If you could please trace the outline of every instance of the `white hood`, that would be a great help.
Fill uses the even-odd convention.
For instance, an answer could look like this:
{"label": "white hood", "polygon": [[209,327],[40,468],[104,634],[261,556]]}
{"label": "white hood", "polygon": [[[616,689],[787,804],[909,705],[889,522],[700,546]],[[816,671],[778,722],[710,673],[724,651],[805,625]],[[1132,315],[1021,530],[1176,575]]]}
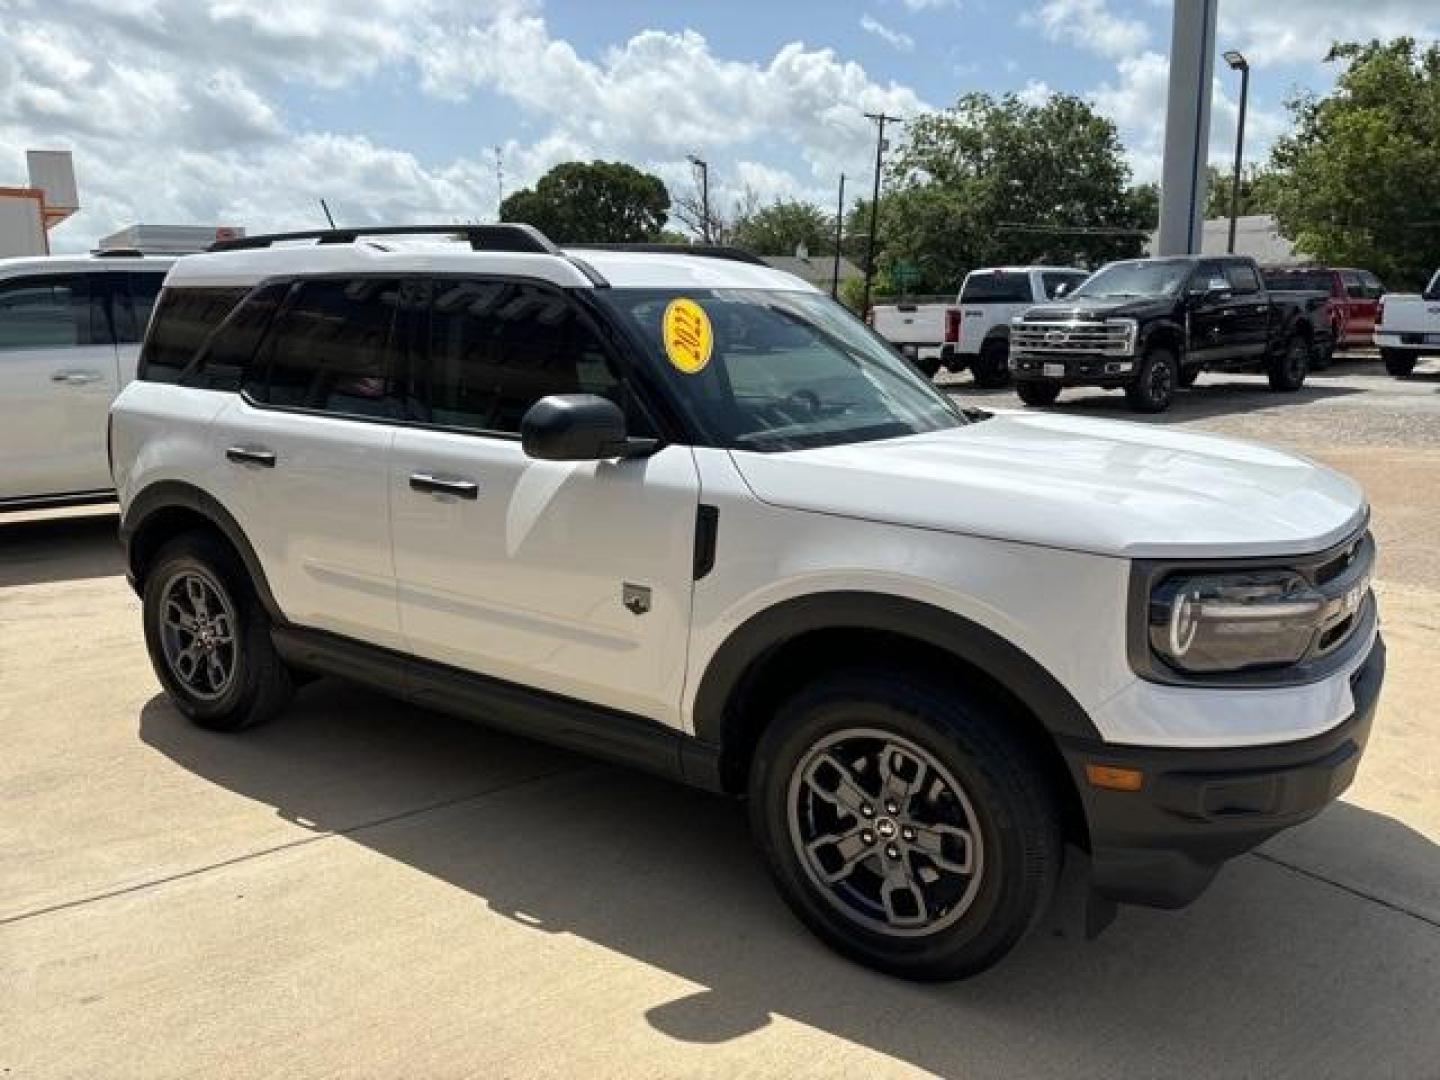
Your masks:
{"label": "white hood", "polygon": [[1367,512],[1363,491],[1349,478],[1298,456],[1256,444],[1135,423],[1068,418],[1047,414],[1002,413],[962,428],[889,440],[773,454],[732,452],[738,468],[759,500],[782,507],[1124,557],[1235,557],[1313,552],[1341,541],[1362,523]]}

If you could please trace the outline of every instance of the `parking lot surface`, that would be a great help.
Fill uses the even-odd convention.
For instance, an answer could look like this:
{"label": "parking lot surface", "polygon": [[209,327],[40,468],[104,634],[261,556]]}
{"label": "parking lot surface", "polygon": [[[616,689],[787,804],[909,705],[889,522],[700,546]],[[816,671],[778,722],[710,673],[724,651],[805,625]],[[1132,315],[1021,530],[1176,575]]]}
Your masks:
{"label": "parking lot surface", "polygon": [[[1397,383],[1360,360],[1317,375],[1300,395],[1271,395],[1256,378],[1205,376],[1167,415],[1138,419],[1280,443],[1347,471],[1366,486],[1373,504],[1390,675],[1358,783],[1324,815],[1228,866],[1202,900],[1179,914],[1128,908],[1098,941],[1084,942],[1062,912],[997,969],[961,985],[913,986],[870,973],[830,954],[790,918],[750,848],[739,805],[411,708],[325,679],[307,686],[282,721],[244,736],[217,736],[189,727],[158,692],[139,633],[139,605],[122,578],[113,511],[18,516],[0,524],[0,1076],[901,1076],[1440,1076],[1440,678],[1434,658],[1440,639],[1440,372]],[[1120,395],[1078,390],[1062,396],[1059,412],[1133,420]],[[978,392],[963,378],[952,388],[970,404],[1016,407],[1009,392]]]}

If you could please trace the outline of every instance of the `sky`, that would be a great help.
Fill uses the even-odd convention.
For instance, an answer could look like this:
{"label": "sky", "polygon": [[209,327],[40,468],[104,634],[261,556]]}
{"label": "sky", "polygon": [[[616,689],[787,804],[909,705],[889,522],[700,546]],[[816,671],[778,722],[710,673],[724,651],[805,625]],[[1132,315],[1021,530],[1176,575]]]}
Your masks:
{"label": "sky", "polygon": [[[832,207],[842,171],[855,195],[869,187],[875,137],[865,111],[912,117],[975,90],[1039,100],[1051,92],[1077,93],[1117,123],[1136,182],[1158,178],[1171,6],[1163,0],[350,0],[0,0],[0,186],[25,183],[25,149],[71,149],[83,209],[51,234],[54,250],[86,250],[101,235],[130,224],[235,224],[255,232],[324,225],[318,200],[325,197],[340,224],[493,221],[499,194],[528,184],[564,160],[623,160],[661,176],[675,193],[692,189],[691,153],[708,160],[714,204],[728,210],[748,189],[764,200],[801,196]],[[1288,125],[1284,101],[1298,90],[1326,91],[1337,72],[1322,61],[1332,40],[1405,35],[1440,38],[1440,0],[1220,0],[1219,51],[1238,47],[1253,65],[1246,157],[1258,161]],[[1237,110],[1238,78],[1217,60],[1210,157],[1228,172]]]}

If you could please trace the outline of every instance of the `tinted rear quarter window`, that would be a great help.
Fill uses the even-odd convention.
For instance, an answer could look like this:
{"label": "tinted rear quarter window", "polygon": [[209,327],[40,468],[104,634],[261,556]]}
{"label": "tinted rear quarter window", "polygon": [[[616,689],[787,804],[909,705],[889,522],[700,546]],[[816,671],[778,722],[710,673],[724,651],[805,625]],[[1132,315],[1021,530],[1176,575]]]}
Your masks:
{"label": "tinted rear quarter window", "polygon": [[111,273],[106,276],[110,284],[111,303],[116,339],[121,343],[139,343],[143,339],[166,274],[165,268],[151,271],[138,271],[123,273]]}
{"label": "tinted rear quarter window", "polygon": [[620,383],[609,363],[601,343],[582,318],[573,301],[558,291],[527,283],[480,279],[436,280],[431,312],[429,418],[435,424],[506,433],[518,433],[523,416],[538,399],[553,394],[596,393],[621,403]]}
{"label": "tinted rear quarter window", "polygon": [[400,283],[396,278],[306,279],[281,308],[266,339],[265,358],[244,385],[259,400],[275,406],[300,407],[365,418],[405,419],[409,414],[407,380],[397,377],[392,338],[400,305]]}
{"label": "tinted rear quarter window", "polygon": [[210,335],[250,291],[250,286],[200,287],[187,286],[166,288],[162,292],[146,336],[139,363],[138,377],[146,381],[176,383]]}
{"label": "tinted rear quarter window", "polygon": [[965,281],[960,299],[961,304],[1016,304],[1032,302],[1029,274],[1019,273],[972,273]]}

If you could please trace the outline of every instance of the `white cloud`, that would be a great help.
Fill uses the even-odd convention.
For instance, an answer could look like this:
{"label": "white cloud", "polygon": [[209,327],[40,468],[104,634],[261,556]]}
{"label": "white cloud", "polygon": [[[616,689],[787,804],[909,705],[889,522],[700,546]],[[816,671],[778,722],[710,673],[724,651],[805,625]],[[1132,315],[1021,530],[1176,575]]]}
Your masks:
{"label": "white cloud", "polygon": [[[478,148],[448,162],[425,161],[402,146],[384,146],[354,130],[315,130],[287,103],[354,87],[381,73],[413,95],[422,117],[426,98],[460,101],[481,90],[508,100],[516,134],[503,145],[507,191],[529,183],[558,161],[599,157],[627,160],[656,172],[681,191],[689,185],[685,153],[698,150],[710,159],[712,185],[721,198],[735,198],[747,184],[764,196],[804,194],[829,202],[838,173],[866,174],[874,137],[865,110],[912,116],[926,107],[912,89],[878,81],[833,51],[791,42],[762,63],[722,59],[695,31],[641,31],[592,60],[551,34],[535,0],[370,0],[362,7],[346,0],[316,0],[263,7],[238,0],[0,0],[0,184],[22,181],[24,148],[74,149],[83,208],[53,236],[58,249],[86,248],[97,236],[131,222],[230,222],[261,230],[316,223],[320,195],[347,221],[475,220],[493,216],[496,196],[493,158]],[[794,172],[760,160],[778,147],[801,167]]]}
{"label": "white cloud", "polygon": [[1031,78],[1017,94],[1018,98],[1024,103],[1031,106],[1042,106],[1054,91],[1045,81]]}
{"label": "white cloud", "polygon": [[903,5],[912,12],[918,12],[948,8],[959,8],[962,0],[902,0]]}
{"label": "white cloud", "polygon": [[871,34],[880,38],[896,49],[907,52],[912,51],[915,43],[912,37],[900,31],[890,28],[868,14],[863,14],[859,24],[862,29]]}
{"label": "white cloud", "polygon": [[1254,66],[1321,62],[1334,41],[1384,39],[1405,35],[1425,40],[1440,38],[1440,3],[1431,0],[1301,0],[1267,0],[1263,2],[1221,3],[1218,17],[1220,38],[1227,46],[1240,49]]}
{"label": "white cloud", "polygon": [[1149,33],[1143,22],[1115,15],[1109,8],[1106,0],[1047,0],[1039,8],[1022,16],[1022,23],[1039,27],[1049,40],[1090,50],[1106,57],[1119,58],[1137,53],[1149,43]]}

